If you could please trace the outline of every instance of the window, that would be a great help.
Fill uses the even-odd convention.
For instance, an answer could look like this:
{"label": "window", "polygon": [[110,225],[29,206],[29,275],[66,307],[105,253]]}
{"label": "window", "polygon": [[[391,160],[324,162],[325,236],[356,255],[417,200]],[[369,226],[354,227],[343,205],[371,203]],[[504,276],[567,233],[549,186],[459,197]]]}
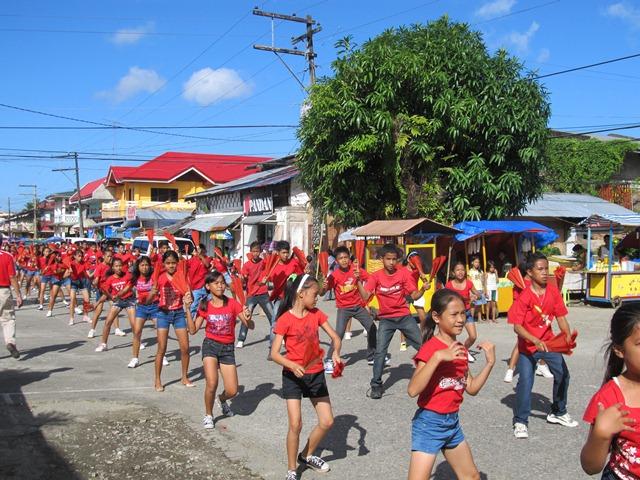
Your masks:
{"label": "window", "polygon": [[158,188],[151,188],[151,201],[160,202],[178,202],[178,189]]}
{"label": "window", "polygon": [[134,199],[134,197],[133,188],[129,188],[128,191],[128,201],[133,201]]}

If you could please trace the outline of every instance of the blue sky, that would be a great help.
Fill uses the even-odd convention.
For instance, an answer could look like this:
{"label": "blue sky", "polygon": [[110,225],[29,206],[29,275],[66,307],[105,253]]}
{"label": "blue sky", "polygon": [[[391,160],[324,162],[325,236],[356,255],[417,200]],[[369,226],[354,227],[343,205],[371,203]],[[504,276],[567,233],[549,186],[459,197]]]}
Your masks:
{"label": "blue sky", "polygon": [[[453,20],[468,22],[481,31],[490,50],[502,47],[523,60],[527,67],[543,74],[640,52],[640,0],[497,0],[367,1],[361,0],[239,1],[107,0],[99,1],[3,0],[0,12],[0,42],[3,46],[0,103],[8,104],[102,123],[126,125],[294,125],[298,120],[305,93],[273,54],[252,49],[252,43],[271,44],[271,20],[250,14],[256,3],[265,10],[316,17],[324,29],[315,38],[319,76],[332,74],[333,42],[350,33],[358,44],[390,27],[433,20],[447,13]],[[28,201],[18,183],[35,183],[42,194],[73,189],[72,174],[53,173],[51,169],[72,166],[71,160],[10,157],[33,154],[10,149],[28,149],[119,154],[121,158],[150,159],[168,150],[216,153],[280,156],[296,150],[295,129],[282,127],[245,130],[173,130],[178,134],[208,138],[197,139],[131,131],[59,130],[0,130],[0,163],[4,168],[5,187],[0,195],[0,209],[5,210],[10,196],[13,210]],[[640,123],[640,58],[544,79],[551,96],[552,112],[551,127],[588,131],[594,126]],[[0,126],[82,126],[74,122],[0,108]],[[290,38],[303,33],[303,24],[275,21],[275,45],[290,48]],[[106,175],[110,161],[81,159],[81,183]],[[309,82],[303,57],[285,56],[286,61],[305,83]],[[640,137],[640,128],[618,132]]]}

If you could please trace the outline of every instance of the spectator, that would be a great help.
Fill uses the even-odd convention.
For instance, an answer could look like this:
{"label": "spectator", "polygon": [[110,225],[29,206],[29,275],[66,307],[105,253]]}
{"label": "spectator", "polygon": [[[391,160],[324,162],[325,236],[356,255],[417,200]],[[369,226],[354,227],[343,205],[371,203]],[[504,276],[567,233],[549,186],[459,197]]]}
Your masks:
{"label": "spectator", "polygon": [[16,346],[15,333],[15,321],[14,302],[11,291],[12,286],[16,297],[15,303],[19,309],[22,304],[22,299],[19,285],[17,280],[15,266],[13,257],[8,252],[0,251],[0,323],[2,327],[4,337],[7,348],[13,358],[19,358],[20,354]]}

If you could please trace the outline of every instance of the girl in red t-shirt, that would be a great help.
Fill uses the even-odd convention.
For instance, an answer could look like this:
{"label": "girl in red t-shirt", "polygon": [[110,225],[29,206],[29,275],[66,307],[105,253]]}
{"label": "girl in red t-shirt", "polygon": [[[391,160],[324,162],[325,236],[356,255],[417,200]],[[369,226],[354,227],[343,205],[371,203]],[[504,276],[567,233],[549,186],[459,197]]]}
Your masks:
{"label": "girl in red t-shirt", "polygon": [[467,350],[468,361],[473,363],[475,359],[468,351],[475,342],[477,338],[477,332],[473,315],[471,311],[471,302],[481,297],[481,292],[477,291],[474,287],[472,282],[467,278],[466,265],[461,262],[456,262],[453,268],[453,278],[446,283],[445,287],[457,292],[463,299],[465,305],[466,319],[465,328],[468,334],[468,336],[463,345]]}
{"label": "girl in red t-shirt", "polygon": [[590,401],[583,418],[591,426],[587,440],[581,452],[581,466],[588,475],[593,475],[603,470],[602,479],[636,479],[640,478],[640,418],[640,330],[640,305],[633,303],[621,305],[612,317],[610,328],[610,340],[605,357],[607,366],[603,385]]}
{"label": "girl in red t-shirt", "polygon": [[78,301],[78,291],[82,295],[83,301],[83,320],[89,324],[90,320],[87,314],[89,305],[89,294],[88,292],[89,280],[87,272],[87,265],[83,260],[84,256],[83,251],[79,249],[74,252],[70,267],[67,272],[71,280],[70,311],[69,325],[74,325],[75,311]]}
{"label": "girl in red t-shirt", "polygon": [[[285,296],[276,317],[275,336],[271,351],[272,360],[282,366],[282,393],[287,403],[289,426],[287,437],[287,447],[288,467],[287,480],[298,480],[296,470],[298,462],[305,467],[321,472],[329,472],[329,466],[325,461],[313,454],[333,423],[333,413],[325,379],[323,361],[324,351],[320,348],[319,333],[320,326],[330,337],[334,347],[332,358],[334,365],[340,364],[340,354],[341,340],[329,323],[325,314],[315,307],[320,287],[316,279],[306,274],[296,277],[290,276],[286,283]],[[318,415],[318,423],[312,431],[304,448],[298,453],[302,422],[301,413],[301,397],[309,397]],[[279,353],[284,340],[286,343],[286,357]]]}
{"label": "girl in red t-shirt", "polygon": [[112,300],[112,304],[104,324],[101,344],[94,350],[97,352],[102,352],[107,350],[107,343],[112,324],[122,310],[126,311],[132,330],[133,330],[135,311],[135,300],[133,297],[133,289],[132,280],[130,274],[125,271],[125,267],[121,259],[115,257],[112,262],[112,268],[113,274],[106,279],[103,288],[108,297]]}
{"label": "girl in red t-shirt", "polygon": [[[416,369],[408,385],[408,393],[411,398],[418,396],[418,408],[412,420],[412,450],[408,480],[421,480],[430,477],[437,455],[441,450],[458,478],[477,478],[479,474],[459,423],[458,412],[463,399],[463,391],[475,396],[486,382],[495,362],[495,346],[489,342],[483,342],[478,346],[485,351],[486,365],[476,377],[472,376],[468,368],[467,349],[457,339],[466,322],[466,306],[463,297],[455,291],[445,288],[436,292],[432,298],[430,312],[425,327],[425,341],[414,358]],[[437,325],[437,333],[433,333]]]}
{"label": "girl in red t-shirt", "polygon": [[[64,300],[64,294],[62,290],[63,280],[66,269],[61,262],[61,258],[59,252],[53,252],[48,255],[46,262],[46,267],[45,267],[50,279],[50,286],[48,310],[46,316],[50,318],[53,314],[53,309],[56,297],[60,294]],[[63,300],[65,306],[68,306],[67,302]]]}
{"label": "girl in red t-shirt", "polygon": [[218,368],[221,374],[224,385],[223,391],[218,397],[223,415],[230,417],[234,415],[227,401],[236,396],[238,388],[238,381],[234,350],[236,318],[240,320],[249,330],[255,328],[248,307],[239,304],[235,299],[226,297],[225,292],[227,287],[223,274],[216,270],[208,274],[205,280],[205,286],[212,299],[203,298],[199,305],[195,321],[188,317],[189,334],[194,335],[204,324],[206,333],[202,346],[202,359],[206,383],[204,396],[205,408],[205,415],[203,423],[205,429],[214,429],[214,421],[212,415],[214,400],[218,384]]}

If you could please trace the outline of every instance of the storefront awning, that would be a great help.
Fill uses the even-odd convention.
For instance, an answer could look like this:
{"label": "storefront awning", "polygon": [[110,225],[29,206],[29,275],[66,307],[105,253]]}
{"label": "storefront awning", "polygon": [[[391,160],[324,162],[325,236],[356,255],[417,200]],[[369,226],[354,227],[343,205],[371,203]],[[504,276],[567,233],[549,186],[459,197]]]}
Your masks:
{"label": "storefront awning", "polygon": [[271,214],[260,215],[256,215],[248,216],[244,217],[241,223],[244,225],[254,225],[264,223],[275,223],[275,214],[269,213]]}
{"label": "storefront awning", "polygon": [[196,230],[202,232],[217,231],[224,230],[237,221],[241,216],[241,214],[228,214],[226,215],[205,216],[197,218],[183,226],[182,229],[187,230]]}

